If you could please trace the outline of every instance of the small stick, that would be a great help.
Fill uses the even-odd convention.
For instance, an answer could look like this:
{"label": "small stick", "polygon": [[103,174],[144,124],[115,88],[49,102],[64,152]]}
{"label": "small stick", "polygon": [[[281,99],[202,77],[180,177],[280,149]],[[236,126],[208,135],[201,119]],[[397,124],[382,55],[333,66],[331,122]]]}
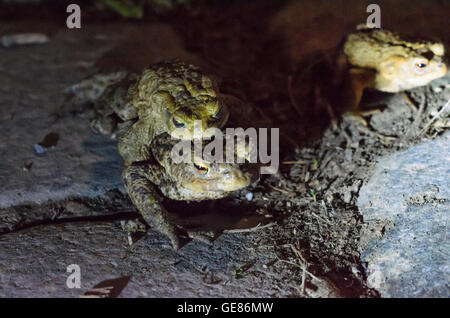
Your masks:
{"label": "small stick", "polygon": [[401,92],[401,96],[405,99],[408,105],[413,111],[413,112],[417,112],[418,109],[416,107],[407,94],[403,92]]}
{"label": "small stick", "polygon": [[425,107],[426,101],[426,97],[423,97],[423,98],[419,106],[416,117],[411,127],[417,127],[418,123],[419,124],[421,116],[422,116]]}
{"label": "small stick", "polygon": [[441,115],[449,105],[450,103],[450,98],[447,102],[437,114],[429,121],[421,131],[419,134],[419,136],[420,136],[426,132],[433,122],[441,116]]}
{"label": "small stick", "polygon": [[311,212],[313,216],[320,220],[322,220],[324,222],[328,224],[332,224],[330,222],[319,216],[313,212]]}
{"label": "small stick", "polygon": [[279,192],[291,195],[294,194],[293,192],[279,188],[275,186],[273,186],[269,184],[269,188],[270,187],[274,190],[279,191]]}
{"label": "small stick", "polygon": [[302,255],[302,253],[292,244],[288,244],[288,245],[292,250],[296,256],[300,258],[304,266],[308,265],[308,263]]}
{"label": "small stick", "polygon": [[331,120],[332,125],[334,130],[338,129],[338,119],[335,114],[331,106],[328,102],[326,102],[326,106],[328,114]]}
{"label": "small stick", "polygon": [[274,226],[276,223],[277,222],[272,222],[261,226],[260,224],[252,228],[246,229],[239,229],[225,230],[222,232],[227,233],[242,233],[251,232],[266,228]]}
{"label": "small stick", "polygon": [[285,161],[281,163],[284,164],[289,165],[294,164],[308,164],[312,161],[308,160],[304,160],[300,159],[301,160],[293,161]]}
{"label": "small stick", "polygon": [[288,92],[291,102],[292,105],[299,116],[301,117],[303,116],[302,112],[297,104],[292,91],[292,75],[289,75],[288,78]]}
{"label": "small stick", "polygon": [[305,288],[306,274],[306,270],[304,266],[302,274],[301,290],[303,296],[305,296]]}
{"label": "small stick", "polygon": [[279,261],[295,266],[300,268],[305,271],[305,273],[309,275],[310,277],[319,281],[323,281],[305,269],[305,267],[301,265],[295,263],[280,259],[278,259]]}

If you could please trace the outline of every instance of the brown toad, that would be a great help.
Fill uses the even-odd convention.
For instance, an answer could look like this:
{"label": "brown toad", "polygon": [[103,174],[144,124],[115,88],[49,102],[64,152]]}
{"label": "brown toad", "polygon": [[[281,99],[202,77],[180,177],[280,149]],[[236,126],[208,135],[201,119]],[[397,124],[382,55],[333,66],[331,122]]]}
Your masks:
{"label": "brown toad", "polygon": [[[211,78],[201,73],[198,68],[179,62],[162,62],[153,65],[146,69],[135,84],[130,87],[127,93],[127,102],[123,104],[125,108],[134,107],[138,119],[128,131],[119,139],[119,151],[127,164],[146,156],[136,145],[139,143],[145,146],[149,144],[153,137],[164,132],[168,132],[174,137],[182,139],[193,139],[194,123],[199,120],[204,131],[210,127],[222,128],[228,118],[228,110],[217,94],[218,89]],[[127,146],[132,143],[134,145],[132,149]]]}
{"label": "brown toad", "polygon": [[337,67],[335,75],[335,81],[340,82],[342,91],[341,101],[354,110],[358,108],[364,89],[368,88],[386,92],[394,93],[429,84],[433,80],[444,76],[447,72],[447,67],[443,60],[444,56],[444,48],[443,43],[419,40],[403,40],[396,34],[388,30],[362,27],[358,31],[347,36],[344,42],[336,63]]}
{"label": "brown toad", "polygon": [[[180,245],[180,230],[171,219],[170,214],[162,204],[163,197],[177,200],[198,201],[222,198],[237,190],[244,188],[258,179],[259,175],[256,166],[233,163],[215,163],[204,161],[194,155],[193,147],[190,161],[177,163],[173,160],[172,149],[180,141],[173,140],[169,134],[165,133],[157,136],[153,139],[146,152],[149,156],[143,160],[138,161],[126,166],[122,176],[124,184],[131,199],[145,220],[157,230],[169,237],[174,249],[178,249]],[[141,143],[127,145],[127,149],[140,148]],[[198,233],[186,231],[191,238],[199,238]]]}
{"label": "brown toad", "polygon": [[[148,145],[155,136],[166,132],[177,138],[186,139],[193,139],[194,122],[200,122],[204,133],[209,127],[220,128],[227,122],[229,114],[224,95],[219,94],[217,85],[211,78],[203,73],[195,66],[178,61],[165,61],[150,65],[139,75],[123,72],[109,74],[100,74],[71,88],[76,98],[74,103],[93,103],[95,112],[92,117],[91,126],[95,131],[104,134],[110,134],[115,130],[117,123],[130,121],[134,121],[133,126],[121,137],[135,144],[139,141],[142,145]],[[119,143],[119,151],[123,156],[126,163],[135,161],[146,154],[140,154],[140,150],[133,148],[133,154],[127,147],[127,142]]]}
{"label": "brown toad", "polygon": [[[119,151],[125,162],[125,167],[122,177],[128,193],[134,204],[147,222],[169,237],[174,248],[178,249],[180,245],[179,234],[180,230],[171,219],[170,214],[161,203],[163,197],[178,200],[191,200],[196,201],[223,198],[233,191],[243,188],[258,178],[256,170],[244,170],[242,165],[231,163],[214,163],[202,161],[197,158],[185,163],[174,163],[171,157],[172,147],[182,139],[190,143],[193,137],[194,123],[201,122],[203,132],[208,128],[221,128],[228,119],[228,110],[223,99],[219,97],[216,85],[209,77],[201,73],[198,68],[176,61],[156,63],[145,69],[141,75],[119,73],[100,77],[100,85],[86,85],[84,100],[95,102],[94,108],[101,118],[95,118],[91,124],[95,131],[108,134],[114,131],[116,119],[120,124],[117,131]],[[236,148],[237,152],[245,153],[247,149]],[[195,233],[188,233],[192,238]],[[172,140],[173,136],[180,140]],[[89,87],[95,88],[94,93]],[[205,134],[200,137],[209,136]]]}

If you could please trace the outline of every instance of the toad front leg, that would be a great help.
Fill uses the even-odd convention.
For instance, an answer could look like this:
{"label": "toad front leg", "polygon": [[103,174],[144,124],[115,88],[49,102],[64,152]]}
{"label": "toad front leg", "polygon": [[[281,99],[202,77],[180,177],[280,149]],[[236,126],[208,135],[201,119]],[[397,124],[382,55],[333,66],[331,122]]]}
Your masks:
{"label": "toad front leg", "polygon": [[348,73],[345,77],[343,85],[339,103],[341,109],[348,109],[350,110],[347,114],[359,120],[363,125],[367,127],[368,125],[364,117],[372,114],[377,111],[361,111],[359,108],[363,94],[364,89],[368,88],[372,88],[374,84],[375,73],[370,70],[355,68],[351,68],[353,69],[348,70]]}
{"label": "toad front leg", "polygon": [[159,174],[158,167],[148,163],[143,163],[141,164],[134,164],[126,167],[122,175],[122,178],[126,189],[133,203],[137,208],[146,222],[154,227],[158,231],[168,236],[171,241],[173,248],[177,251],[180,247],[180,240],[177,234],[177,230],[169,216],[169,214],[162,204],[162,197],[158,194],[157,185],[153,182],[152,178],[155,174]]}

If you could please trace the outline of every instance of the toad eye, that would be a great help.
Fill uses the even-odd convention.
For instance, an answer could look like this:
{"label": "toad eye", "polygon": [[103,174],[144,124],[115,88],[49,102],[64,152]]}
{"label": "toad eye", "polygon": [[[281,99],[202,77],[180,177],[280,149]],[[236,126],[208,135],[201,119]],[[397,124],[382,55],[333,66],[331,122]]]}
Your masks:
{"label": "toad eye", "polygon": [[415,62],[415,67],[420,70],[422,70],[427,67],[427,64],[423,62],[417,62],[416,64]]}
{"label": "toad eye", "polygon": [[177,119],[176,121],[174,117],[173,120],[172,120],[175,127],[180,128],[186,127],[185,126],[185,124],[177,121]]}
{"label": "toad eye", "polygon": [[197,172],[202,175],[206,175],[208,172],[208,168],[205,164],[201,163],[194,163],[194,166]]}

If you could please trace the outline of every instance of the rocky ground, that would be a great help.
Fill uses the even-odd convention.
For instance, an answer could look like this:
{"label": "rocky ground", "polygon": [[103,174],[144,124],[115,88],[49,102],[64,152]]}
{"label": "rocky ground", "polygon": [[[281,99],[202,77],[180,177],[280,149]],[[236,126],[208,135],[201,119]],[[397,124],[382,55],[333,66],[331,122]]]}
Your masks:
{"label": "rocky ground", "polygon": [[[49,35],[49,42],[41,45],[0,48],[0,183],[0,296],[23,297],[78,297],[102,280],[132,276],[121,297],[370,297],[449,296],[448,219],[450,136],[447,132],[449,125],[450,76],[402,94],[366,94],[363,104],[378,111],[366,117],[367,126],[357,119],[312,106],[303,96],[299,67],[314,51],[331,49],[346,32],[365,19],[365,7],[346,4],[338,10],[311,2],[275,4],[263,1],[258,5],[250,4],[239,7],[234,3],[208,8],[199,6],[162,13],[149,13],[140,23],[89,14],[81,30],[69,30],[64,27],[65,16],[45,20],[27,12],[21,20],[5,19],[0,22],[0,36],[29,30]],[[173,56],[197,64],[216,75],[222,88],[255,106],[255,117],[263,118],[268,127],[280,127],[282,164],[277,175],[263,177],[259,183],[218,202],[191,204],[167,202],[177,214],[180,224],[225,231],[212,245],[191,241],[176,253],[171,249],[167,238],[151,230],[130,247],[128,234],[122,229],[126,221],[138,217],[120,182],[122,163],[113,138],[93,134],[82,110],[66,106],[71,87],[82,79],[97,72],[123,68],[137,70],[154,61]],[[435,36],[450,44],[450,35],[443,28],[450,8],[438,1],[427,4],[428,24],[424,24],[421,8],[401,10],[401,1],[381,3],[387,26],[412,33]],[[69,264],[79,264],[82,277],[81,290],[66,287]],[[51,9],[40,9],[41,16],[55,16]],[[339,25],[330,32],[321,32],[329,23]],[[395,23],[390,20],[394,12],[401,12]],[[411,27],[411,18],[421,22]]]}

